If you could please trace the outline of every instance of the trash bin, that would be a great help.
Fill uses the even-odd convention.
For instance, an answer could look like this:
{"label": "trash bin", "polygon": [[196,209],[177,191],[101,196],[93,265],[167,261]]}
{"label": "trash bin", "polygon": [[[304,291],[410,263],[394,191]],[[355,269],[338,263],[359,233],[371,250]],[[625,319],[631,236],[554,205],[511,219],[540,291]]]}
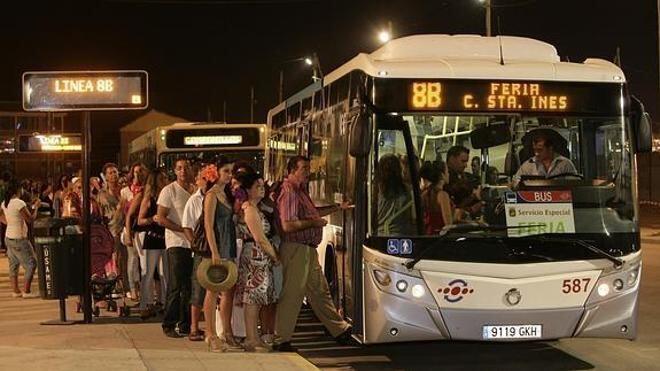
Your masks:
{"label": "trash bin", "polygon": [[82,235],[76,225],[77,220],[68,218],[66,219],[46,217],[38,219],[34,222],[34,234],[35,250],[37,257],[37,265],[39,272],[39,286],[42,299],[59,299],[64,298],[68,295],[82,294]]}
{"label": "trash bin", "polygon": [[[66,293],[68,295],[82,295],[84,282],[83,277],[83,235],[82,230],[77,223],[77,219],[69,219],[68,224],[65,228],[63,242],[64,254],[67,254],[67,259],[65,265],[65,272],[67,272]],[[74,222],[77,224],[70,224]]]}

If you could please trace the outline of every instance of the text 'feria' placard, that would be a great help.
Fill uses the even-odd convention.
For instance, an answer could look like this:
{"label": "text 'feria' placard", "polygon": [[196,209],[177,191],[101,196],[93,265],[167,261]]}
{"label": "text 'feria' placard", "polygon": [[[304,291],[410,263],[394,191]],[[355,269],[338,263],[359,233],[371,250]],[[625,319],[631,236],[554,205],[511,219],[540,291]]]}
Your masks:
{"label": "text 'feria' placard", "polygon": [[23,74],[23,108],[27,111],[43,111],[47,112],[60,111],[84,111],[144,109],[148,106],[148,75],[146,71],[52,71],[50,72],[27,72]]}
{"label": "text 'feria' placard", "polygon": [[563,190],[561,191],[529,191],[507,192],[505,196],[505,202],[506,222],[508,226],[523,227],[518,229],[510,229],[507,234],[511,237],[548,233],[574,233],[575,229],[572,199],[572,192]]}

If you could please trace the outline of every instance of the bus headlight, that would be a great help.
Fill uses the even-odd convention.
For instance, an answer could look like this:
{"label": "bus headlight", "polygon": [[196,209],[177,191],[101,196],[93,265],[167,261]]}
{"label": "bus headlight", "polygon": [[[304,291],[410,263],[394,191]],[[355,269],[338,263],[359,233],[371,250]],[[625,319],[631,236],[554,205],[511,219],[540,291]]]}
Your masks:
{"label": "bus headlight", "polygon": [[598,294],[602,297],[604,297],[608,295],[610,291],[610,288],[608,284],[606,283],[602,283],[598,286],[597,290]]}
{"label": "bus headlight", "polygon": [[619,279],[617,279],[613,281],[613,286],[616,291],[620,291],[623,289],[624,285],[623,280]]}
{"label": "bus headlight", "polygon": [[420,298],[424,296],[425,294],[425,290],[423,286],[419,284],[414,284],[416,285],[413,285],[411,290],[412,296],[416,298]]}
{"label": "bus headlight", "polygon": [[632,270],[628,273],[627,280],[627,285],[630,286],[634,286],[637,281],[639,273],[639,267],[636,267],[638,268]]}
{"label": "bus headlight", "polygon": [[[393,270],[390,270],[382,266],[368,263],[370,274],[369,281],[375,288],[383,292],[414,303],[414,305],[424,305],[431,308],[435,308],[437,304],[432,293],[421,276],[417,276]],[[391,303],[389,297],[386,302]],[[402,305],[400,303],[394,305]]]}
{"label": "bus headlight", "polygon": [[388,287],[391,282],[391,278],[389,274],[389,273],[379,270],[374,270],[374,276],[377,282],[381,285],[386,287],[387,285]]}

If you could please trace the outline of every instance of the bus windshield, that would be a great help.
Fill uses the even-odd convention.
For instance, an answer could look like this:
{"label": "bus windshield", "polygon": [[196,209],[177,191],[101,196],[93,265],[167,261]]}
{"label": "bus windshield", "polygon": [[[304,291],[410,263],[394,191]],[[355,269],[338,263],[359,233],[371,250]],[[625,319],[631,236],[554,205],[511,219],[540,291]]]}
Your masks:
{"label": "bus windshield", "polygon": [[[559,234],[573,238],[630,234],[635,231],[635,210],[633,206],[632,157],[627,123],[622,116],[602,117],[561,117],[514,115],[510,114],[470,116],[459,115],[405,114],[396,117],[402,119],[401,126],[379,125],[376,135],[375,168],[372,192],[372,229],[375,236],[440,236],[453,226],[468,223],[506,227],[499,229],[484,229],[468,236],[477,236],[481,244],[489,237],[512,238],[536,235]],[[490,126],[507,126],[509,138],[494,138],[492,146],[473,146],[471,134],[476,130]]]}

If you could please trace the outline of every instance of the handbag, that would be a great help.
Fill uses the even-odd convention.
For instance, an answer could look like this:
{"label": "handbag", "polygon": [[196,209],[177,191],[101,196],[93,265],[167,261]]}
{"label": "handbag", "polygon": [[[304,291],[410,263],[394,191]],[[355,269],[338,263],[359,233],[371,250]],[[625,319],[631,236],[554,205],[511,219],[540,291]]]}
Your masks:
{"label": "handbag", "polygon": [[191,244],[191,248],[194,253],[208,258],[211,254],[209,243],[206,237],[205,229],[204,224],[204,209],[202,212],[194,229],[193,234],[193,239]]}

